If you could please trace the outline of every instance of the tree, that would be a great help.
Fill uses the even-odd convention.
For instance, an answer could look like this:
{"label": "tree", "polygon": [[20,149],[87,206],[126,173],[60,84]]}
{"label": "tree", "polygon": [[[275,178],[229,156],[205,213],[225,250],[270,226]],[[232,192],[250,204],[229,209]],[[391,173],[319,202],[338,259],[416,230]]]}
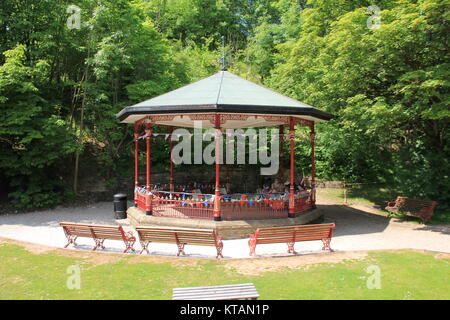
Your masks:
{"label": "tree", "polygon": [[17,208],[31,208],[51,206],[59,202],[63,194],[64,189],[64,171],[67,167],[64,162],[65,157],[76,150],[73,138],[73,132],[67,129],[65,121],[56,115],[54,111],[58,109],[59,105],[49,105],[47,101],[42,98],[39,87],[45,83],[48,72],[49,66],[45,61],[38,61],[34,67],[25,66],[27,48],[23,45],[19,45],[15,48],[4,52],[5,62],[0,68],[0,169],[12,188],[9,197],[13,199]]}
{"label": "tree", "polygon": [[[289,47],[281,49],[279,61],[267,82],[272,86],[312,105],[335,113],[339,117],[329,125],[320,128],[320,141],[324,146],[328,167],[337,169],[326,172],[327,177],[363,181],[392,179],[406,195],[435,199],[443,203],[448,203],[448,184],[434,177],[449,177],[448,126],[449,122],[448,99],[448,34],[448,5],[443,1],[424,0],[419,2],[395,1],[385,1],[381,13],[381,29],[371,29],[367,28],[367,7],[351,8],[356,3],[339,5],[332,7],[324,2],[314,1],[314,7],[304,11],[304,21],[299,39]],[[328,25],[323,20],[328,11],[336,20]]]}

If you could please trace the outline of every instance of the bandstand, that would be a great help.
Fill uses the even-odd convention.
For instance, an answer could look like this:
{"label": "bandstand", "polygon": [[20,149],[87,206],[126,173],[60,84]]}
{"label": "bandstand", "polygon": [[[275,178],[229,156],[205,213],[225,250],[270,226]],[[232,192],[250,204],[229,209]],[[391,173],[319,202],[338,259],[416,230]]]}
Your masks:
{"label": "bandstand", "polygon": [[[135,209],[148,216],[166,218],[197,219],[215,221],[219,223],[240,220],[260,220],[296,218],[315,208],[315,162],[314,157],[315,123],[331,120],[332,115],[237,76],[224,70],[209,77],[159,96],[125,108],[116,115],[122,123],[133,123],[135,142],[135,171],[134,175],[135,185],[134,195]],[[282,136],[289,143],[290,151],[289,186],[288,192],[272,193],[224,194],[220,179],[220,140],[226,129],[265,128],[278,127]],[[172,128],[193,128],[200,123],[203,129],[211,129],[215,131],[215,182],[214,192],[207,193],[196,190],[181,190],[173,177],[173,164],[171,155],[169,184],[167,189],[155,188],[157,182],[151,181],[151,140],[153,126],[166,126]],[[311,146],[311,177],[309,189],[295,192],[294,185],[295,165],[294,161],[295,125],[304,126],[310,128]],[[139,179],[139,140],[145,140],[146,166],[146,178],[145,185],[141,185]],[[170,136],[170,149],[172,154],[173,141]],[[284,134],[287,127],[288,133]]]}

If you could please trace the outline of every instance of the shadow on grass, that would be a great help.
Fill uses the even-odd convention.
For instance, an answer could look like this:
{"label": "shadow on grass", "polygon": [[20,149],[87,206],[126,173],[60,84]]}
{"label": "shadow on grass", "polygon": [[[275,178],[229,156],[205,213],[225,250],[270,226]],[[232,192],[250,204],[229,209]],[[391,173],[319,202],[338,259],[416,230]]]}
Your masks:
{"label": "shadow on grass", "polygon": [[428,231],[437,232],[448,235],[450,235],[450,225],[445,226],[431,225],[422,225],[418,230],[424,231]]}
{"label": "shadow on grass", "polygon": [[317,205],[324,213],[324,223],[336,223],[336,228],[332,235],[336,236],[357,235],[363,234],[380,233],[384,231],[389,224],[390,219],[386,217],[374,214],[361,210],[341,205]]}
{"label": "shadow on grass", "polygon": [[[369,202],[373,203],[372,207],[387,213],[384,209],[386,206],[388,201],[394,201],[398,196],[402,196],[402,194],[396,190],[385,185],[356,185],[347,187],[347,196],[350,202],[354,202],[358,203],[358,201],[365,202]],[[435,225],[450,224],[450,212],[446,212],[441,210],[438,205],[433,214],[432,221],[428,225]],[[393,217],[400,219],[399,223],[402,221],[416,223],[420,224],[420,219],[416,217],[411,217],[398,214]]]}
{"label": "shadow on grass", "polygon": [[364,199],[374,204],[374,208],[382,210],[386,207],[388,201],[393,201],[400,195],[399,192],[394,189],[388,187],[384,185],[380,185],[359,185],[349,186],[347,189],[347,195],[350,200],[355,199],[356,201],[359,199]]}

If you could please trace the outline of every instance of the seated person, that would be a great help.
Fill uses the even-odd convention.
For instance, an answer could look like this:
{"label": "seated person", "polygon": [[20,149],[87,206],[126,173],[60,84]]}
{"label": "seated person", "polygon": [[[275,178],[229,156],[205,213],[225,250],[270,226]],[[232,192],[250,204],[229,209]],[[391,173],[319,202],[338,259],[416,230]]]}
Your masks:
{"label": "seated person", "polygon": [[283,183],[281,182],[279,178],[275,178],[274,182],[271,187],[271,193],[283,193],[285,189],[285,187]]}
{"label": "seated person", "polygon": [[307,176],[303,176],[302,180],[301,178],[300,184],[304,190],[309,189],[311,189],[311,185],[309,180]]}
{"label": "seated person", "polygon": [[262,193],[270,193],[271,189],[270,184],[264,184],[262,189],[261,192]]}
{"label": "seated person", "polygon": [[220,190],[220,194],[225,195],[223,194],[228,194],[226,188],[224,187],[220,187],[219,190]]}

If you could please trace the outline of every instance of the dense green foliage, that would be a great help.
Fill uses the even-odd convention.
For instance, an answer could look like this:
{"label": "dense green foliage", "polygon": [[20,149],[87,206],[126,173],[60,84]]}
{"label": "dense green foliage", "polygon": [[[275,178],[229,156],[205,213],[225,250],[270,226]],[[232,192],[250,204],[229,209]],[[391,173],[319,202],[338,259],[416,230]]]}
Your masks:
{"label": "dense green foliage", "polygon": [[[99,178],[111,180],[132,175],[132,128],[118,123],[114,115],[125,106],[147,99],[212,74],[218,70],[221,35],[226,37],[227,58],[231,63],[230,71],[336,115],[336,119],[318,127],[317,173],[320,178],[365,182],[387,182],[406,195],[437,200],[441,211],[450,206],[449,92],[449,3],[444,0],[380,0],[376,4],[380,9],[380,29],[368,28],[368,21],[373,22],[374,11],[367,11],[372,1],[282,0],[80,0],[75,3],[81,10],[80,28],[69,28],[67,23],[73,13],[67,10],[72,0],[3,0],[0,4],[0,188],[7,194],[11,206],[22,209],[55,205],[72,192],[74,177],[88,174],[86,167],[92,167]],[[156,168],[167,166],[167,145],[158,142],[153,149]],[[298,144],[296,151],[300,164],[308,163],[310,149],[304,144]]]}
{"label": "dense green foliage", "polygon": [[[449,105],[449,33],[448,14],[449,4],[445,1],[385,1],[378,4],[381,8],[381,28],[369,29],[366,24],[368,17],[363,1],[359,2],[336,1],[331,5],[326,1],[314,1],[315,9],[305,9],[303,17],[302,30],[298,39],[278,46],[279,51],[274,55],[279,61],[271,73],[267,83],[281,91],[317,107],[328,110],[339,117],[321,129],[319,174],[330,179],[344,179],[348,181],[388,181],[409,196],[436,199],[444,209],[449,203],[450,149],[448,145]],[[331,19],[330,25],[323,24]]]}

